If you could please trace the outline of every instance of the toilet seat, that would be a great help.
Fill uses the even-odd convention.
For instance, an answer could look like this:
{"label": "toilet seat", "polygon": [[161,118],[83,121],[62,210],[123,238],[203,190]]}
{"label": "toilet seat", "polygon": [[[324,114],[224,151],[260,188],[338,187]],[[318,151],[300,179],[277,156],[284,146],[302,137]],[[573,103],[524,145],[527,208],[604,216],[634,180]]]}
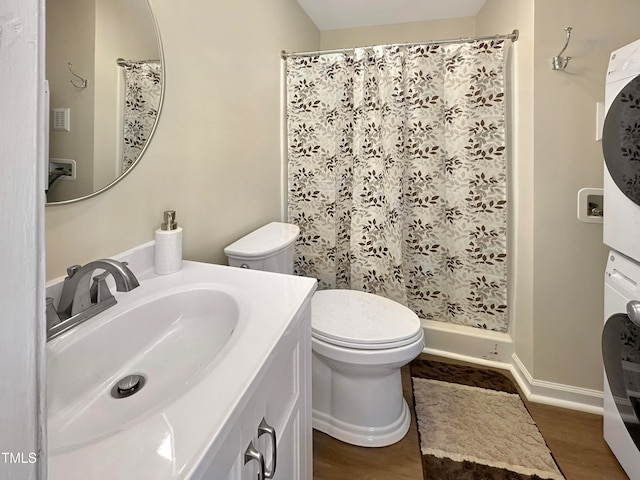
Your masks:
{"label": "toilet seat", "polygon": [[316,339],[333,345],[361,350],[379,350],[397,348],[414,343],[422,337],[421,323],[416,314],[406,307],[396,302],[374,294],[351,290],[323,290],[315,293],[312,300],[312,336]]}

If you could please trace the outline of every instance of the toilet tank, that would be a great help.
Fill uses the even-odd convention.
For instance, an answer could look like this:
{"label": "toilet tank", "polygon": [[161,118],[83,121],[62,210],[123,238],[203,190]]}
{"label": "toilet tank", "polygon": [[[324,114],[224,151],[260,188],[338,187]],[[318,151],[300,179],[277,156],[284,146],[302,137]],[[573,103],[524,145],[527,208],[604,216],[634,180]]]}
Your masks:
{"label": "toilet tank", "polygon": [[239,267],[272,272],[289,274],[293,274],[293,263],[294,243],[299,234],[299,229],[296,225],[278,222],[272,222],[246,235],[225,248],[223,252],[227,255],[229,265]]}

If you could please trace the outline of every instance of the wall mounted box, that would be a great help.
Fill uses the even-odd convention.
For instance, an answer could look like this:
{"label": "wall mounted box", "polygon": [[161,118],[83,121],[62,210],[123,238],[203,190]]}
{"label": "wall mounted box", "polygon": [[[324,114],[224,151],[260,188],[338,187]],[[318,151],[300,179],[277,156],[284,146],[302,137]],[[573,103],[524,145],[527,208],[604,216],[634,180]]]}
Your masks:
{"label": "wall mounted box", "polygon": [[603,188],[583,188],[578,191],[577,200],[577,216],[580,221],[587,223],[603,223],[604,205]]}
{"label": "wall mounted box", "polygon": [[49,163],[49,173],[59,171],[65,172],[60,178],[62,180],[76,180],[76,161],[71,159],[50,158]]}

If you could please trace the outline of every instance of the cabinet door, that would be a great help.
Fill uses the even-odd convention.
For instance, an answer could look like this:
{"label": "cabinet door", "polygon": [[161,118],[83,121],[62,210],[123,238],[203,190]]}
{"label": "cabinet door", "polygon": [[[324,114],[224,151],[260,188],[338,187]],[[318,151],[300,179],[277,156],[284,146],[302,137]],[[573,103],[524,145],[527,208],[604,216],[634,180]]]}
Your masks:
{"label": "cabinet door", "polygon": [[245,451],[251,442],[264,457],[267,472],[272,470],[274,445],[270,434],[258,435],[262,418],[276,431],[277,459],[274,480],[312,480],[311,376],[311,344],[310,309],[307,301],[297,328],[291,328],[280,341],[264,374],[251,391],[249,399],[243,403],[245,407],[235,416],[237,420],[225,428],[227,433],[221,436],[206,462],[200,467],[204,473],[199,472],[190,478],[212,480],[254,480],[258,479],[259,462],[254,460],[245,463]]}
{"label": "cabinet door", "polygon": [[236,421],[225,428],[226,432],[216,444],[215,448],[207,456],[206,464],[200,464],[200,470],[190,477],[190,480],[256,480],[258,476],[259,464],[256,460],[245,462],[245,453],[250,442],[256,445],[258,418],[259,411],[250,400],[246,407]]}
{"label": "cabinet door", "polygon": [[[309,322],[303,321],[301,329],[285,343],[264,382],[261,389],[265,394],[264,419],[276,430],[277,444],[277,466],[273,480],[288,480],[293,479],[312,480],[311,435],[311,388],[310,384],[311,340],[310,329],[305,328]],[[272,443],[267,434],[259,436],[258,448],[264,453],[268,472],[272,469]]]}
{"label": "cabinet door", "polygon": [[289,417],[287,424],[283,427],[278,444],[278,463],[274,478],[274,480],[287,480],[297,478],[306,478],[300,474],[301,466],[300,458],[301,454],[300,428],[299,409],[294,414]]}
{"label": "cabinet door", "polygon": [[[264,419],[276,430],[277,448],[277,467],[273,479],[286,479],[299,478],[297,467],[300,443],[298,439],[300,426],[297,420],[300,408],[299,396],[300,388],[299,368],[300,362],[300,348],[298,344],[289,354],[279,362],[269,379],[268,391]],[[271,439],[265,434],[260,437],[259,445],[265,455],[268,470],[272,470],[273,448]]]}

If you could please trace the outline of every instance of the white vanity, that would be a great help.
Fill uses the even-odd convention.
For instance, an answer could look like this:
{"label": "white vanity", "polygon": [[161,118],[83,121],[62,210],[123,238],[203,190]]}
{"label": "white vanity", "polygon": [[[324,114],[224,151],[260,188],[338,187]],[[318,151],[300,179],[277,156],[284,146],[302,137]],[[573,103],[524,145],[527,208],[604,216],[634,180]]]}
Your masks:
{"label": "white vanity", "polygon": [[[185,261],[181,272],[160,277],[152,272],[152,242],[115,258],[128,263],[141,285],[128,293],[113,293],[119,303],[47,343],[48,459],[49,479],[208,479],[217,480],[262,478],[312,480],[310,300],[317,283],[312,279]],[[115,394],[119,380],[129,375],[138,375],[144,383],[134,394],[120,398]],[[59,296],[59,282],[50,282],[48,296]]]}

